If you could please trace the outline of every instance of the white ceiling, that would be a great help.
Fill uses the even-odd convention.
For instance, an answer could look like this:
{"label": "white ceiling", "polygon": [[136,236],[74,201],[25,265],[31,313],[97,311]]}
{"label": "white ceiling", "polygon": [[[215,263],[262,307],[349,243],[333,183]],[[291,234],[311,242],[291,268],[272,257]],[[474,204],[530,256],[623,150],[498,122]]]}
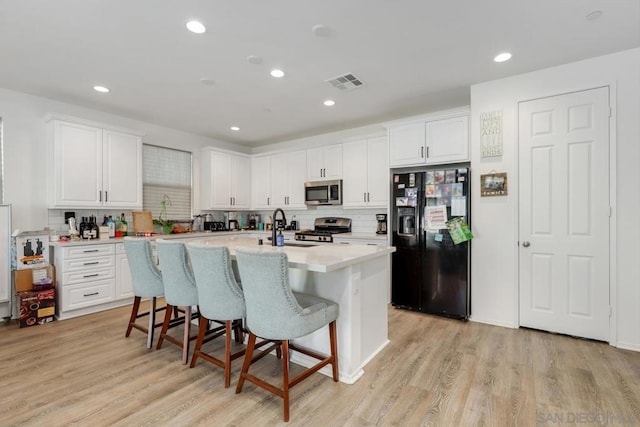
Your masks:
{"label": "white ceiling", "polygon": [[[0,0],[0,86],[248,146],[255,146],[354,127],[469,104],[469,85],[640,46],[640,0],[178,0]],[[342,93],[325,80],[351,72],[364,81],[366,86]],[[208,31],[200,36],[186,31],[185,22],[196,18],[205,24]],[[513,52],[513,60],[497,65],[491,58],[503,50]],[[323,38],[313,34],[312,26],[325,25],[331,33]],[[276,66],[287,72],[283,79],[273,79],[268,72]],[[91,89],[96,83],[111,88],[110,94],[99,94]],[[252,65],[247,59],[251,54],[263,58],[262,64]],[[599,19],[590,20],[585,17],[596,9],[603,12]],[[337,104],[329,109],[321,102],[331,97]],[[202,85],[201,78],[213,79],[214,85]],[[232,124],[241,127],[239,132],[230,131]]]}

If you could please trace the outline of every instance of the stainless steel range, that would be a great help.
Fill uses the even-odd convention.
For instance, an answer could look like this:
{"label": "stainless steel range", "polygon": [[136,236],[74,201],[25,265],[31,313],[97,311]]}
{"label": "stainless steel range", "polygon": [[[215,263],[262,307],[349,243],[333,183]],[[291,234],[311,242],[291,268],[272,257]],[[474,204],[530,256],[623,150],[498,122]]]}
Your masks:
{"label": "stainless steel range", "polygon": [[305,230],[295,233],[295,240],[317,242],[324,242],[329,243],[333,242],[333,234],[344,233],[351,232],[351,219],[347,218],[331,217],[315,218],[314,225],[314,230]]}

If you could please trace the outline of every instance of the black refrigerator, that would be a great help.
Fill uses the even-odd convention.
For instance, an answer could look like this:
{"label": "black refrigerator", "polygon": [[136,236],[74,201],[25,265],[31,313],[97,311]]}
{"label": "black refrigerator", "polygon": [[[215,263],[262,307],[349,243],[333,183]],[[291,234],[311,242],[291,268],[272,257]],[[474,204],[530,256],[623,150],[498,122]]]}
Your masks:
{"label": "black refrigerator", "polygon": [[468,164],[425,168],[417,170],[392,170],[392,243],[396,250],[392,257],[392,304],[396,307],[466,320],[470,314],[470,240],[455,244],[446,224],[450,219],[459,218],[470,226],[470,215],[469,170]]}

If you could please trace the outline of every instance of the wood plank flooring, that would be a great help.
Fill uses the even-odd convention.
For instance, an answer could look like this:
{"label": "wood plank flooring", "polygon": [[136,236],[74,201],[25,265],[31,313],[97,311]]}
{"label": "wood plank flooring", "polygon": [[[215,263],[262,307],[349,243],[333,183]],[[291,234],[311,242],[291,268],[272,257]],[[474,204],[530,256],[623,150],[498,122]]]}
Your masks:
{"label": "wood plank flooring", "polygon": [[[625,425],[640,425],[640,353],[616,349],[606,344],[524,329],[515,330],[430,316],[389,308],[389,332],[391,343],[365,369],[365,374],[355,385],[337,384],[323,375],[315,374],[292,389],[290,426],[442,426]],[[74,425],[107,426],[264,426],[283,425],[281,399],[247,383],[239,396],[234,393],[241,362],[236,360],[232,373],[232,387],[224,390],[223,370],[201,360],[193,370],[180,363],[180,349],[167,343],[161,350],[146,350],[144,334],[134,330],[129,338],[124,337],[130,308],[126,307],[84,317],[21,329],[14,324],[0,327],[0,426],[63,426]],[[278,384],[280,367],[274,356],[268,356],[251,369]],[[222,339],[207,344],[208,351],[222,350]]]}

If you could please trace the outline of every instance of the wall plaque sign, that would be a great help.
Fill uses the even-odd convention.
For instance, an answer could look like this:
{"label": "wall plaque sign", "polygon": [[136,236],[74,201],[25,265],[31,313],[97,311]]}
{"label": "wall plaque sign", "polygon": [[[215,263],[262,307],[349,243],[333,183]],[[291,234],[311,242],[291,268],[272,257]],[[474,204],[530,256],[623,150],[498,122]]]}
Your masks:
{"label": "wall plaque sign", "polygon": [[480,113],[481,150],[481,157],[490,157],[501,156],[503,153],[503,144],[502,140],[503,136],[503,131],[502,110]]}

